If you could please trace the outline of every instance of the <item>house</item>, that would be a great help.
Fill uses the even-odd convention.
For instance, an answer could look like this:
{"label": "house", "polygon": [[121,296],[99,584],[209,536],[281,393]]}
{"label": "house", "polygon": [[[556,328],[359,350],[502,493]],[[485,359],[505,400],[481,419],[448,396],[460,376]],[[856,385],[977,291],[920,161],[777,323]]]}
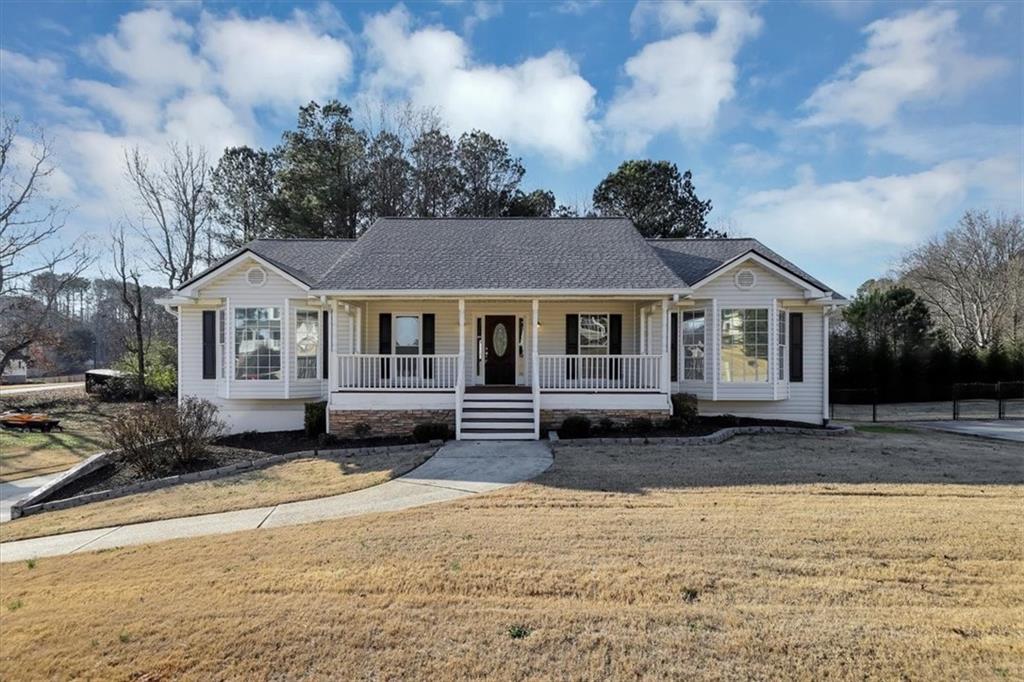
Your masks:
{"label": "house", "polygon": [[0,384],[19,384],[27,382],[28,363],[24,355],[18,354],[9,360],[6,368],[0,378]]}
{"label": "house", "polygon": [[671,240],[643,238],[627,219],[427,219],[380,218],[357,240],[256,240],[180,287],[164,304],[178,316],[179,393],[204,397],[220,405],[233,430],[300,429],[305,401],[327,400],[330,432],[347,433],[354,424],[367,424],[375,434],[405,432],[421,421],[447,421],[461,438],[536,438],[571,413],[622,421],[641,416],[668,418],[672,392],[696,394],[703,414],[729,414],[819,423],[827,419],[828,316],[845,301],[827,286],[754,239]]}

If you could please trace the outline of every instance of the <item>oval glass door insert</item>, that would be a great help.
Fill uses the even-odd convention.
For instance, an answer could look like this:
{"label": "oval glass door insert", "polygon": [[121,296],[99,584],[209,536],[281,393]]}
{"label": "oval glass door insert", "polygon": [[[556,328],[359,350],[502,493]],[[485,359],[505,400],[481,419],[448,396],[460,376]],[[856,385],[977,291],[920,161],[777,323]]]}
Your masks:
{"label": "oval glass door insert", "polygon": [[508,346],[508,333],[503,323],[499,323],[495,325],[492,342],[493,344],[493,350],[498,357],[503,357],[506,353]]}

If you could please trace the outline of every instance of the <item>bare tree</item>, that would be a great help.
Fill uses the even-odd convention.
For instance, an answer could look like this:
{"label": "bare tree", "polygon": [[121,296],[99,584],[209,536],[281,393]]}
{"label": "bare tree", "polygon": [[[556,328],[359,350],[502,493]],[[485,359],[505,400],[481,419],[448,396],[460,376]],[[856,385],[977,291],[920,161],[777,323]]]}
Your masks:
{"label": "bare tree", "polygon": [[187,144],[183,145],[172,143],[168,145],[168,159],[156,169],[151,167],[149,158],[137,147],[125,151],[126,176],[136,193],[143,211],[143,218],[131,226],[143,239],[148,248],[152,268],[165,277],[169,288],[175,288],[192,278],[199,262],[212,260],[212,242],[209,227],[213,205],[211,199],[211,172],[204,149]]}
{"label": "bare tree", "polygon": [[134,356],[136,363],[136,388],[139,401],[144,400],[146,396],[146,371],[145,358],[148,347],[146,328],[146,313],[139,269],[134,262],[129,264],[126,254],[126,243],[124,229],[122,225],[112,236],[112,245],[113,265],[119,287],[121,303],[130,323],[130,332],[124,340],[127,351]]}
{"label": "bare tree", "polygon": [[[0,123],[0,375],[5,371],[10,361],[34,343],[44,340],[54,333],[52,326],[55,310],[64,292],[93,261],[81,240],[63,242],[48,250],[64,228],[67,212],[62,206],[46,198],[45,181],[57,170],[52,162],[53,146],[42,130],[34,130],[25,162],[15,163],[16,146],[23,141],[18,135],[18,119],[1,118]],[[31,288],[33,278],[48,273],[45,287]]]}
{"label": "bare tree", "polygon": [[1021,215],[990,217],[986,211],[967,211],[954,229],[909,252],[904,259],[900,271],[903,281],[917,292],[929,306],[936,322],[960,348],[985,349],[997,340],[1018,342],[1024,339],[1024,226]]}

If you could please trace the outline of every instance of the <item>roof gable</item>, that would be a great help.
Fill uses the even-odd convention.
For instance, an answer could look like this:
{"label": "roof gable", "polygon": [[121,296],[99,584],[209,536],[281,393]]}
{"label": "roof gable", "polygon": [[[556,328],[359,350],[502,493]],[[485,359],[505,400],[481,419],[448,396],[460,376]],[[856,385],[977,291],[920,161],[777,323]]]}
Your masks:
{"label": "roof gable", "polygon": [[227,271],[227,266],[246,256],[252,257],[259,262],[276,270],[281,274],[303,288],[311,288],[320,276],[325,272],[356,242],[352,239],[263,239],[250,242],[238,250],[225,257],[179,287],[179,291],[189,290],[205,283]]}

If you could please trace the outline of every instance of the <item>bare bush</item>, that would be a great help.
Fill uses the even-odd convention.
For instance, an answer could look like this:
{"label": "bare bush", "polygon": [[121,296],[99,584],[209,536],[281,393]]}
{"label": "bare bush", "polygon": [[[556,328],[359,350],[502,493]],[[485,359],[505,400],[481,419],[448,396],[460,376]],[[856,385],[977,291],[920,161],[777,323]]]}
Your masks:
{"label": "bare bush", "polygon": [[180,401],[175,412],[175,419],[168,422],[165,427],[166,435],[174,445],[176,463],[187,467],[206,454],[207,449],[212,441],[223,433],[226,425],[219,417],[219,408],[210,401],[192,396],[187,396]]}
{"label": "bare bush", "polygon": [[111,423],[111,434],[114,445],[120,450],[122,460],[145,477],[154,477],[172,470],[189,469],[206,455],[210,443],[224,431],[226,425],[219,419],[219,408],[208,400],[189,396],[176,405],[172,403],[137,405],[130,408]]}
{"label": "bare bush", "polygon": [[161,444],[163,425],[166,420],[166,415],[161,413],[167,408],[149,404],[132,406],[110,422],[111,441],[120,452],[120,458],[139,473],[147,477],[156,476],[166,468],[168,456],[166,444]]}

